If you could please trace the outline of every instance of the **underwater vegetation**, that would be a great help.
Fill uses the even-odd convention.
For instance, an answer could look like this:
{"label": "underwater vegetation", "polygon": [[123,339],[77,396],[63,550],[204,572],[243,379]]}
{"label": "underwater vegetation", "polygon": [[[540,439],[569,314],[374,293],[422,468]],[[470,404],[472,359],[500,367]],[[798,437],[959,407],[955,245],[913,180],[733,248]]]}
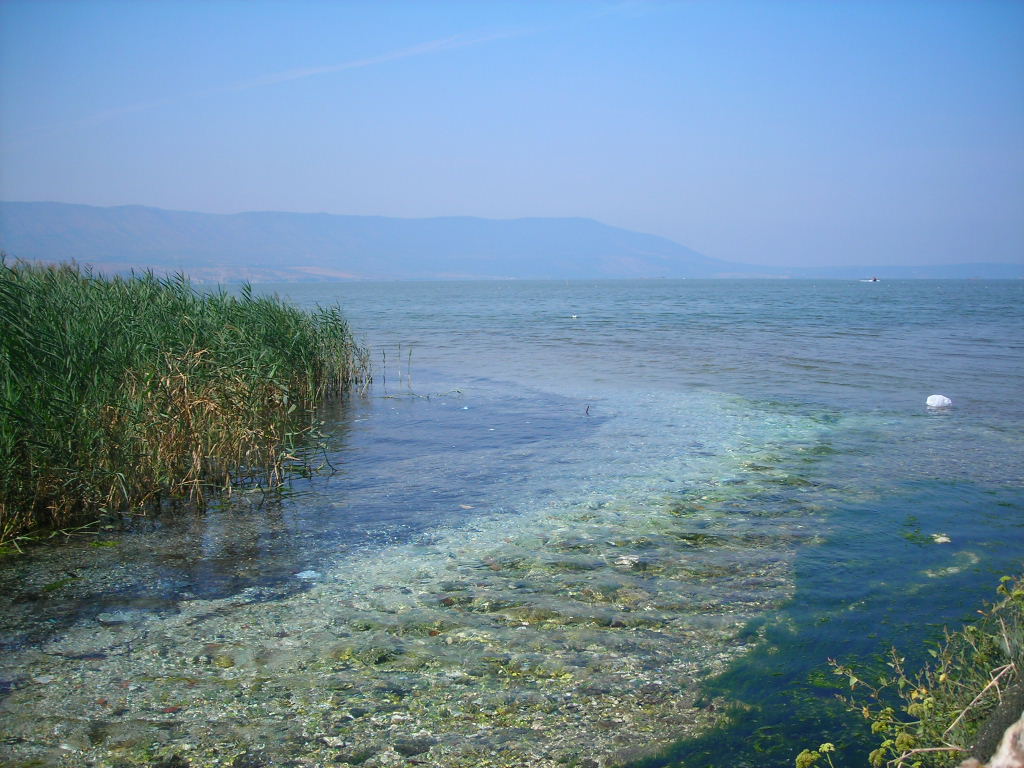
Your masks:
{"label": "underwater vegetation", "polygon": [[0,503],[0,542],[14,542],[34,531],[59,529],[97,519],[102,514],[155,503],[164,498],[186,498],[201,503],[208,490],[240,481],[276,483],[299,438],[315,428],[310,409],[322,398],[369,379],[368,354],[354,339],[339,307],[303,312],[275,298],[254,296],[247,285],[239,295],[197,292],[183,276],[163,278],[149,274],[107,280],[75,265],[37,266],[0,259]]}

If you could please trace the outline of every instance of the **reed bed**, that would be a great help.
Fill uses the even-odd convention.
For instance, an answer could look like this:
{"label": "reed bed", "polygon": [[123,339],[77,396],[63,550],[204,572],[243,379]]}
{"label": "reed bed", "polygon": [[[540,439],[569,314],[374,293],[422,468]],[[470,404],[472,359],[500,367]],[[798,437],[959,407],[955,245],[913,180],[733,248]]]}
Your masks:
{"label": "reed bed", "polygon": [[212,488],[230,489],[237,481],[277,483],[293,446],[314,428],[311,409],[323,398],[369,379],[368,354],[355,341],[338,307],[303,312],[275,298],[254,296],[247,285],[237,297],[221,289],[209,294],[197,292],[184,276],[160,277],[150,274],[105,280],[75,265],[37,266],[0,258],[0,544],[37,531],[62,529],[113,512],[144,508],[164,498],[186,498],[201,503]]}

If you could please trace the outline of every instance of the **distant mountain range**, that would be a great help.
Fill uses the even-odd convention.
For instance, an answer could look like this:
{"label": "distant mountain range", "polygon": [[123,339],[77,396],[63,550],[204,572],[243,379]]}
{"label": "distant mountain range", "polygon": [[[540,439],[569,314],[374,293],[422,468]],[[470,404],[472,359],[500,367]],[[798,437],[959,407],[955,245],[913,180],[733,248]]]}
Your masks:
{"label": "distant mountain range", "polygon": [[775,268],[728,262],[705,256],[668,239],[610,226],[584,218],[531,218],[499,220],[464,217],[418,219],[273,212],[251,212],[226,215],[167,210],[138,206],[99,207],[49,202],[0,202],[0,248],[11,258],[45,262],[78,261],[108,275],[150,268],[157,272],[183,272],[202,282],[376,279],[514,279],[770,277],[1023,277],[1024,265],[996,263],[914,267]]}

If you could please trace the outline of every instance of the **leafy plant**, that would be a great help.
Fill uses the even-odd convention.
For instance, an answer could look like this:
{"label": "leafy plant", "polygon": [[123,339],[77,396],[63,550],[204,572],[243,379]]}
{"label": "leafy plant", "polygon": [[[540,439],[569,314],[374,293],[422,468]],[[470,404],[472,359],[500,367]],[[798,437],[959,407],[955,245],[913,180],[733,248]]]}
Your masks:
{"label": "leafy plant", "polygon": [[[893,649],[883,671],[873,674],[832,661],[834,674],[847,677],[851,694],[842,699],[868,721],[872,732],[882,739],[869,758],[871,766],[894,768],[941,768],[960,762],[977,743],[979,733],[1010,689],[1020,686],[1024,669],[1024,580],[1007,576],[1002,579],[997,591],[1001,600],[979,613],[979,620],[953,633],[947,632],[937,648],[928,650],[932,660],[915,673],[908,670],[903,656]],[[796,759],[797,768],[813,767],[823,755],[832,763],[823,745],[816,753],[805,749]]]}
{"label": "leafy plant", "polygon": [[819,764],[823,756],[829,768],[834,768],[830,753],[834,752],[836,748],[832,743],[823,743],[815,750],[804,749],[796,758],[796,768],[813,768]]}

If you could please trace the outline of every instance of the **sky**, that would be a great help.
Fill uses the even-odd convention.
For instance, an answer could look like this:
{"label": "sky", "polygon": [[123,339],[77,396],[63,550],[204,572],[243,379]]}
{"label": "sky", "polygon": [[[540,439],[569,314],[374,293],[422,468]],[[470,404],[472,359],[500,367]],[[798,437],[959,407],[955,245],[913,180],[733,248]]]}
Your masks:
{"label": "sky", "polygon": [[1011,0],[679,2],[349,2],[0,0],[0,199],[112,205],[133,204],[216,213],[263,210],[394,216],[581,217],[667,237],[716,259],[768,265],[927,264],[1024,261],[1024,2]]}

